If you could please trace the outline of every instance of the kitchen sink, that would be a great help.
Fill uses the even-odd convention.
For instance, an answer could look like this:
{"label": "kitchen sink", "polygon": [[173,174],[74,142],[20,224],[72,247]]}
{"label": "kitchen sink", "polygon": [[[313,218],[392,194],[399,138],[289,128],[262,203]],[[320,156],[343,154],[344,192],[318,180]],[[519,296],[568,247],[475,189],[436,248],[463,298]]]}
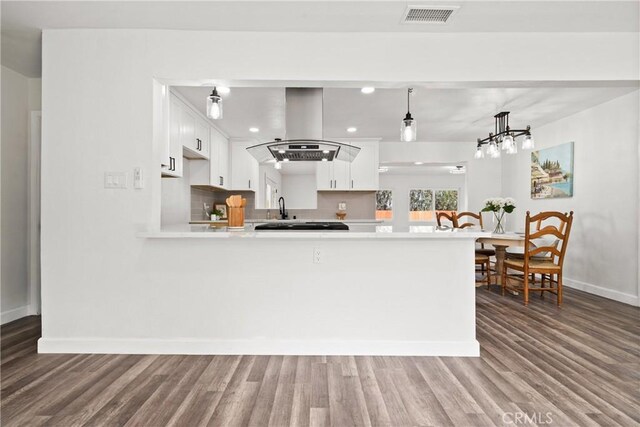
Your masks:
{"label": "kitchen sink", "polygon": [[269,223],[260,224],[253,227],[257,231],[341,231],[349,230],[349,227],[345,224],[341,222],[307,222],[289,223],[271,222]]}

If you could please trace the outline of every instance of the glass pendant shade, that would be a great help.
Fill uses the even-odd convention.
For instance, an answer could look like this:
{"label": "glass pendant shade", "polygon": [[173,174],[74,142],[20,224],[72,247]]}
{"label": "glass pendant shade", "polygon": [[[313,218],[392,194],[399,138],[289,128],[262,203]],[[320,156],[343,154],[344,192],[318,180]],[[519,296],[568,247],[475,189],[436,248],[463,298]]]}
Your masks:
{"label": "glass pendant shade", "polygon": [[522,142],[522,149],[525,150],[529,150],[535,148],[535,143],[533,138],[532,135],[528,134],[529,135],[526,135]]}
{"label": "glass pendant shade", "polygon": [[507,153],[510,154],[517,154],[517,144],[514,142],[512,142],[507,149]]}
{"label": "glass pendant shade", "polygon": [[476,151],[474,155],[475,160],[476,159],[480,159],[484,158],[484,152],[481,146],[478,146]]}
{"label": "glass pendant shade", "polygon": [[215,87],[212,92],[207,99],[207,116],[212,119],[216,120],[221,119],[223,115],[223,111],[222,100]]}
{"label": "glass pendant shade", "polygon": [[514,140],[512,136],[508,134],[503,138],[502,143],[502,149],[508,151],[506,152],[510,152],[513,148],[514,144]]}
{"label": "glass pendant shade", "polygon": [[499,158],[500,156],[500,150],[497,146],[496,142],[494,141],[490,141],[487,151],[489,157],[494,158]]}
{"label": "glass pendant shade", "polygon": [[415,141],[417,134],[417,125],[416,120],[412,118],[410,114],[406,114],[408,115],[402,120],[401,127],[401,141],[408,142]]}

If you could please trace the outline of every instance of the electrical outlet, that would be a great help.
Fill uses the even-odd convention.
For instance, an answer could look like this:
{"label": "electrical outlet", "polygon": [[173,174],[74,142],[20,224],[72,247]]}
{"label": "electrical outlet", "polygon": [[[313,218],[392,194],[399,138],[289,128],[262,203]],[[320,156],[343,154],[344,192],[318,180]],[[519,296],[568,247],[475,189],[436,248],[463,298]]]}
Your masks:
{"label": "electrical outlet", "polygon": [[313,263],[321,263],[321,250],[318,248],[314,248],[313,253]]}
{"label": "electrical outlet", "polygon": [[347,210],[347,206],[346,202],[342,202],[338,203],[338,210],[341,211],[345,211]]}

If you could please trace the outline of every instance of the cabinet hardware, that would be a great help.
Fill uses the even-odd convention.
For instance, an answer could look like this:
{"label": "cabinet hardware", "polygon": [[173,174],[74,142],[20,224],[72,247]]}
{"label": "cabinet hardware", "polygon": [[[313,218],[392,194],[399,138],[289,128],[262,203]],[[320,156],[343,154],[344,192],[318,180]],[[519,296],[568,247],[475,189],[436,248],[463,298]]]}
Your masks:
{"label": "cabinet hardware", "polygon": [[222,186],[224,182],[223,176],[219,176],[219,185],[221,185]]}
{"label": "cabinet hardware", "polygon": [[169,165],[169,171],[173,171],[174,169],[174,159],[173,157],[169,157],[170,160]]}
{"label": "cabinet hardware", "polygon": [[248,183],[248,187],[250,190],[251,186],[251,181],[249,178]]}
{"label": "cabinet hardware", "polygon": [[351,180],[351,188],[354,188],[354,182],[355,181]]}

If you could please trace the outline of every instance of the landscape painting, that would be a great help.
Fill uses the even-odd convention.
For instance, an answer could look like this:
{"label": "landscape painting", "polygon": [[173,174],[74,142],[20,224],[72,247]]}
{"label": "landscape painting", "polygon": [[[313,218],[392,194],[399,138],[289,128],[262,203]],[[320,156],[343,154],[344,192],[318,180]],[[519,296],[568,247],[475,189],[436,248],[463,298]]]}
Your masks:
{"label": "landscape painting", "polygon": [[570,142],[556,146],[539,150],[533,151],[531,155],[531,199],[537,199],[573,197],[573,142]]}

